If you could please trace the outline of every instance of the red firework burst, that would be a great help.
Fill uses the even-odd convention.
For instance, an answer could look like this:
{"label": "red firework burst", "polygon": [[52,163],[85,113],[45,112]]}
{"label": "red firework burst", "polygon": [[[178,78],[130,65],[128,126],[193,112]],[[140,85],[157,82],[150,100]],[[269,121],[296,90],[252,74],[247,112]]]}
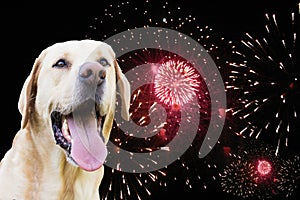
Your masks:
{"label": "red firework burst", "polygon": [[265,175],[269,174],[272,168],[270,162],[269,162],[265,160],[259,160],[258,163],[257,170],[259,173],[260,174],[264,176]]}
{"label": "red firework burst", "polygon": [[195,98],[200,87],[199,75],[196,70],[192,65],[185,61],[175,60],[169,60],[162,63],[155,71],[156,73],[154,79],[154,93],[162,103],[173,106],[174,105],[179,106],[179,107],[189,102],[194,98]]}

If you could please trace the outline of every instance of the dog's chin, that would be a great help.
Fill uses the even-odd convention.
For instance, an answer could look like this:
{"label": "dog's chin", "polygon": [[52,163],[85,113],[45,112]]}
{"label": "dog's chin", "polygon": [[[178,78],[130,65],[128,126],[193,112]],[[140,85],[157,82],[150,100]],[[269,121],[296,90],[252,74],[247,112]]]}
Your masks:
{"label": "dog's chin", "polygon": [[[66,154],[67,161],[74,166],[79,167],[87,171],[92,171],[96,170],[102,166],[104,162],[107,155],[106,147],[103,141],[102,134],[102,126],[104,121],[104,117],[100,115],[99,108],[100,107],[93,102],[85,103],[81,105],[76,107],[72,112],[68,113],[61,112],[58,110],[53,111],[51,114],[51,118],[53,133],[56,144],[62,148]],[[92,109],[91,107],[91,103],[93,103]]]}

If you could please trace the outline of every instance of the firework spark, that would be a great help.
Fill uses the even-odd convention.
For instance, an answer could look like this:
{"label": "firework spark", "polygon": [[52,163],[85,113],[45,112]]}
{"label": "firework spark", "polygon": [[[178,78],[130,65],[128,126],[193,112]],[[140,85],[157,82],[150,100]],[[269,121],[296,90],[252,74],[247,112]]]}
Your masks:
{"label": "firework spark", "polygon": [[226,85],[228,90],[232,89],[237,95],[236,100],[232,105],[230,109],[230,113],[237,123],[237,127],[231,127],[239,135],[248,135],[257,138],[262,137],[277,145],[276,155],[281,147],[287,147],[289,143],[289,139],[295,136],[298,127],[300,107],[298,99],[300,98],[299,87],[300,74],[299,67],[299,44],[300,40],[296,38],[299,35],[300,17],[299,11],[292,13],[290,18],[291,24],[280,24],[275,14],[266,14],[267,22],[265,36],[261,39],[257,39],[249,34],[246,34],[246,39],[242,41],[243,47],[243,51],[236,51],[236,55],[241,56],[244,61],[231,63],[232,70],[230,76],[230,84]]}

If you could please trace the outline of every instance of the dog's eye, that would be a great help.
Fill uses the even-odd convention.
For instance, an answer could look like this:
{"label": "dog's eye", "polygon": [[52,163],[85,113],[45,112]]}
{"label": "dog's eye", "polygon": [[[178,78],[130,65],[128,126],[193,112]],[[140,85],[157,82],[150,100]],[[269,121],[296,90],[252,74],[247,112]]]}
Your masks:
{"label": "dog's eye", "polygon": [[108,59],[102,58],[99,60],[99,63],[103,66],[110,66],[109,62],[106,60]]}
{"label": "dog's eye", "polygon": [[66,61],[63,59],[59,59],[53,66],[53,67],[58,68],[63,68],[68,66],[67,61]]}

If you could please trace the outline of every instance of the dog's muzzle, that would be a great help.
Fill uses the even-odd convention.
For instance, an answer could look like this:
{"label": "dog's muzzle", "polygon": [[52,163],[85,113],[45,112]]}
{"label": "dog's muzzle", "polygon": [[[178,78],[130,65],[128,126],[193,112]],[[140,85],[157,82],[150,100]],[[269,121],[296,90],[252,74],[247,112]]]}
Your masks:
{"label": "dog's muzzle", "polygon": [[58,108],[51,113],[52,127],[56,143],[65,150],[69,159],[75,164],[85,170],[90,171],[94,171],[102,166],[107,156],[107,149],[102,137],[102,125],[104,116],[100,116],[100,104],[104,93],[104,89],[106,86],[106,69],[98,63],[88,62],[80,66],[77,79],[75,83],[75,88],[71,109]]}

